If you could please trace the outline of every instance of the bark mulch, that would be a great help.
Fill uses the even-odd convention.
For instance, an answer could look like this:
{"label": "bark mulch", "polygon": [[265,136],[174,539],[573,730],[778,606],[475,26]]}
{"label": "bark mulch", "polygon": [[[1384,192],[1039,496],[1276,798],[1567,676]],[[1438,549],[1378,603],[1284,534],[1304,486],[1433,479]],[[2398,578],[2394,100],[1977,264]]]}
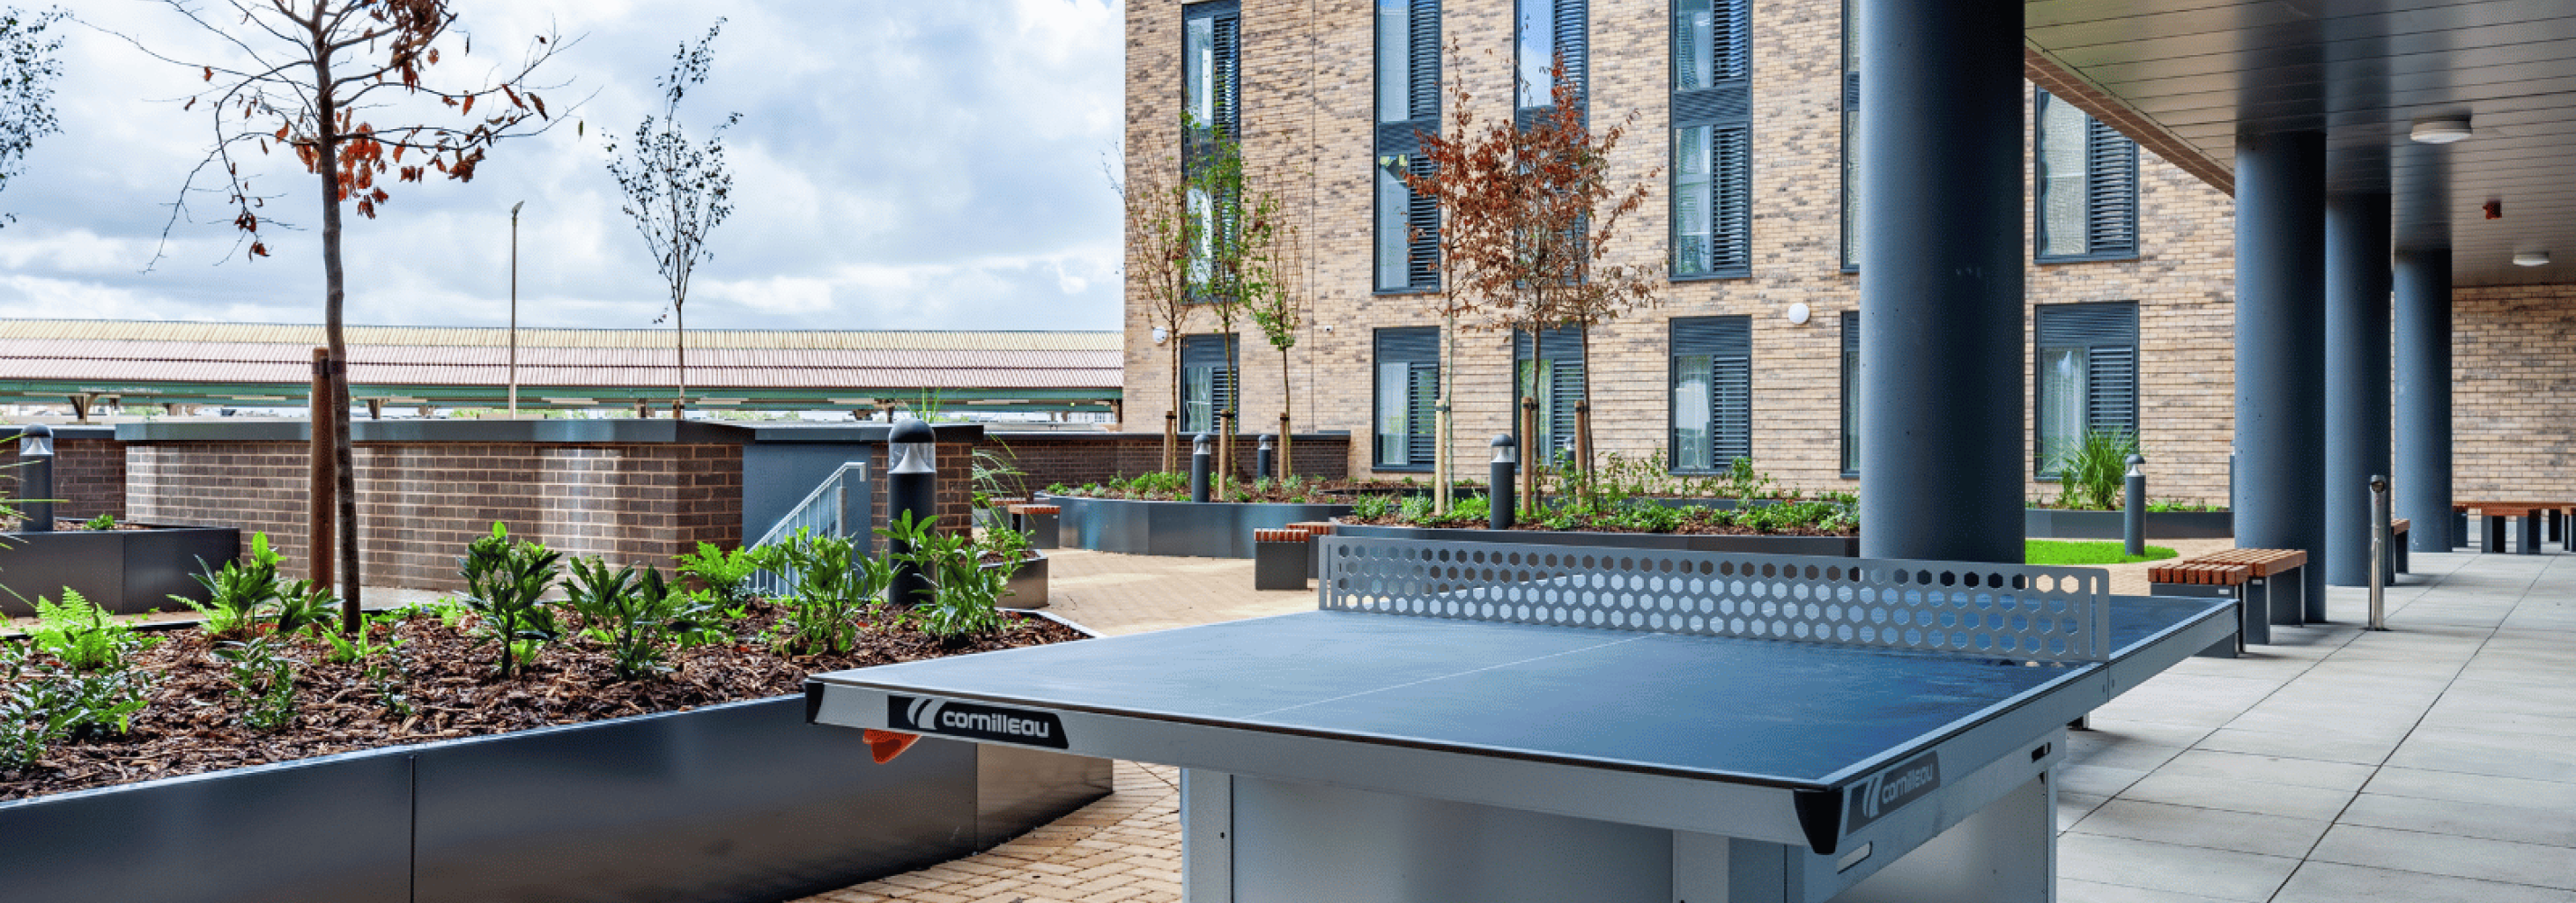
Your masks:
{"label": "bark mulch", "polygon": [[[547,645],[533,664],[505,679],[497,676],[495,648],[430,614],[413,614],[391,628],[402,640],[399,679],[371,678],[364,663],[329,664],[326,644],[310,637],[293,637],[282,652],[297,661],[297,714],[289,725],[271,733],[256,733],[239,724],[245,702],[234,695],[229,663],[212,655],[214,644],[198,629],[157,635],[157,643],[137,655],[135,666],[154,676],[150,704],[135,716],[128,735],[59,743],[32,769],[0,776],[0,801],[368,749],[669,711],[799,692],[805,677],[818,672],[1081,639],[1081,633],[1044,618],[1006,613],[1006,629],[951,648],[908,628],[871,623],[848,654],[784,657],[754,639],[779,613],[762,602],[732,632],[743,640],[735,645],[705,645],[677,651],[668,662],[675,670],[657,680],[617,680],[604,649],[586,640],[570,639]],[[412,710],[403,716],[384,700],[379,683],[390,683]]]}

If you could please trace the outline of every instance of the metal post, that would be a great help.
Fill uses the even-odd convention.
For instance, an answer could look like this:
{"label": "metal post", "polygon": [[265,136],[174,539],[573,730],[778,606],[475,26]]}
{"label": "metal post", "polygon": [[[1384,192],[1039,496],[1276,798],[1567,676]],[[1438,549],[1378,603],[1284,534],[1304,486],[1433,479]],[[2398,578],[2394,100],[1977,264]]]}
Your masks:
{"label": "metal post", "polygon": [[23,532],[54,532],[53,473],[54,448],[52,430],[45,424],[33,424],[23,428],[19,436],[19,496],[24,521],[21,528]]}
{"label": "metal post", "polygon": [[2366,487],[2370,478],[2390,472],[2390,335],[2391,331],[2390,196],[2386,194],[2332,194],[2326,205],[2325,335],[2326,383],[2325,457],[2327,580],[2335,586],[2358,586],[2367,581],[2369,565],[2362,559],[2371,540],[2370,503]]}
{"label": "metal post", "polygon": [[[936,517],[937,491],[934,434],[930,427],[918,419],[906,419],[896,424],[889,435],[890,465],[886,476],[890,523],[902,520],[908,513],[916,524]],[[934,601],[934,587],[917,563],[898,561],[890,593],[890,602],[900,608]],[[889,554],[904,555],[913,551],[909,543],[896,542],[889,545]]]}
{"label": "metal post", "polygon": [[2391,503],[2388,480],[2385,476],[2373,475],[2368,483],[2372,522],[2370,543],[2369,592],[2369,630],[2385,631],[2384,585],[2387,579],[2387,554],[2390,541]]}
{"label": "metal post", "polygon": [[1276,437],[1271,434],[1263,434],[1258,437],[1258,446],[1256,454],[1256,479],[1275,477]]}
{"label": "metal post", "polygon": [[2407,490],[2396,502],[2396,516],[2411,520],[2408,543],[2413,551],[2447,552],[2466,540],[2466,527],[2453,511],[2451,248],[2399,250],[2395,257],[2395,378],[2394,484]]}
{"label": "metal post", "polygon": [[511,212],[510,299],[508,373],[508,416],[515,420],[518,415],[518,384],[516,379],[517,347],[516,337],[517,319],[517,262],[519,217],[525,201],[514,203]]}
{"label": "metal post", "polygon": [[2024,157],[2023,4],[1991,0],[1860,0],[1855,3],[1866,124],[1858,135],[1861,244],[1868,255],[1860,267],[1862,332],[1860,397],[1861,555],[1865,557],[2013,563],[2024,562],[2025,413],[2026,359]]}
{"label": "metal post", "polygon": [[1515,520],[1515,491],[1514,482],[1518,465],[1516,444],[1512,436],[1508,433],[1497,435],[1490,443],[1494,450],[1489,472],[1489,526],[1496,530],[1507,530],[1513,527]]}
{"label": "metal post", "polygon": [[2301,573],[2302,615],[2307,622],[2323,621],[2327,570],[2334,564],[2325,543],[2326,489],[2319,465],[2325,458],[2324,231],[2325,139],[2320,132],[2245,133],[2236,139],[2237,172],[2234,440],[2241,475],[2233,518],[2235,539],[2240,548],[2297,549],[2309,557]]}
{"label": "metal post", "polygon": [[1194,437],[1190,471],[1190,489],[1192,502],[1205,503],[1210,501],[1210,483],[1212,459],[1211,437],[1206,433],[1199,433]]}
{"label": "metal post", "polygon": [[2124,556],[2139,557],[2145,555],[2144,527],[2147,504],[2146,478],[2142,471],[2145,458],[2137,453],[2127,457],[2128,468],[2125,478],[2126,496],[2124,500],[2123,522]]}

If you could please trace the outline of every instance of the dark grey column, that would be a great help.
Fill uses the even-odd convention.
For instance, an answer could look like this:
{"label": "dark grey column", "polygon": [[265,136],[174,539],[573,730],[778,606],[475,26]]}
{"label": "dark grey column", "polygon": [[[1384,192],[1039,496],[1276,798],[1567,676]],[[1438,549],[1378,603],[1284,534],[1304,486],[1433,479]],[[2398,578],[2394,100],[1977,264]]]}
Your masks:
{"label": "dark grey column", "polygon": [[2371,540],[2369,479],[2390,473],[2391,196],[2385,194],[2329,195],[2326,208],[2325,338],[2327,403],[2325,464],[2327,579],[2339,587],[2368,585]]}
{"label": "dark grey column", "polygon": [[1862,0],[1851,5],[1858,21],[1865,121],[1859,136],[1862,235],[1861,314],[1866,341],[1860,351],[1861,552],[1862,556],[2016,563],[2024,561],[2024,301],[2022,5],[2018,0]]}
{"label": "dark grey column", "polygon": [[2393,483],[2397,517],[2411,521],[2408,545],[2411,551],[2449,552],[2458,540],[2452,508],[2452,365],[2451,248],[2400,250],[2395,256],[2395,469]]}
{"label": "dark grey column", "polygon": [[2324,140],[2319,132],[2244,134],[2237,139],[2235,452],[2239,464],[2234,536],[2239,547],[2304,550],[2310,562],[2301,570],[2308,610],[2321,612],[2330,560],[2325,544],[2324,449]]}

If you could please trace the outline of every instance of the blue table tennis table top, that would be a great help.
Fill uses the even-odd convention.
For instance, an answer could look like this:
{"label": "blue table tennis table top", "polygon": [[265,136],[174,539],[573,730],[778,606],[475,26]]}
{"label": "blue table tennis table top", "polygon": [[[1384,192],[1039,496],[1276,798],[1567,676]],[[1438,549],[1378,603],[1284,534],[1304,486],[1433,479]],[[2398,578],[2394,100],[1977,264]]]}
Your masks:
{"label": "blue table tennis table top", "polygon": [[[1378,743],[1800,789],[1823,789],[1881,763],[1967,730],[2105,664],[2030,664],[1974,655],[1333,611],[1312,612],[818,675],[819,682],[1005,704]],[[2112,606],[2113,660],[2231,603],[2208,599],[2115,596]]]}

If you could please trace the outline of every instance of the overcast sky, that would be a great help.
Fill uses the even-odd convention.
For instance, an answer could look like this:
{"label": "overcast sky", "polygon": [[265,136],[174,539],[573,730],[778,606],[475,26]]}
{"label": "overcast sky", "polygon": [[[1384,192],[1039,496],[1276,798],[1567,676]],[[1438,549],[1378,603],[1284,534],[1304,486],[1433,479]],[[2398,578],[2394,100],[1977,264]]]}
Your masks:
{"label": "overcast sky", "polygon": [[[628,136],[659,99],[651,84],[677,48],[726,15],[712,79],[685,102],[682,118],[698,136],[731,111],[744,116],[729,138],[737,211],[709,240],[717,256],[698,271],[688,307],[690,327],[853,329],[1116,329],[1119,323],[1118,212],[1102,163],[1116,152],[1122,116],[1121,12],[1117,0],[454,0],[475,40],[471,72],[502,61],[549,24],[580,41],[548,66],[552,108],[596,92],[573,117],[587,125],[497,147],[473,181],[397,185],[379,220],[348,218],[349,323],[500,326],[507,321],[510,204],[525,200],[520,239],[520,321],[526,326],[650,327],[669,294],[606,171],[603,138]],[[57,100],[64,133],[41,140],[0,202],[18,221],[0,230],[0,316],[320,323],[323,299],[318,230],[265,235],[273,257],[243,261],[225,207],[200,201],[148,273],[172,200],[212,134],[207,118],[164,101],[203,87],[196,72],[156,62],[111,36],[70,24]],[[185,59],[220,58],[220,47],[158,0],[70,0],[75,15]],[[261,160],[267,189],[292,192],[270,214],[306,226],[318,225],[317,180],[282,154]]]}

